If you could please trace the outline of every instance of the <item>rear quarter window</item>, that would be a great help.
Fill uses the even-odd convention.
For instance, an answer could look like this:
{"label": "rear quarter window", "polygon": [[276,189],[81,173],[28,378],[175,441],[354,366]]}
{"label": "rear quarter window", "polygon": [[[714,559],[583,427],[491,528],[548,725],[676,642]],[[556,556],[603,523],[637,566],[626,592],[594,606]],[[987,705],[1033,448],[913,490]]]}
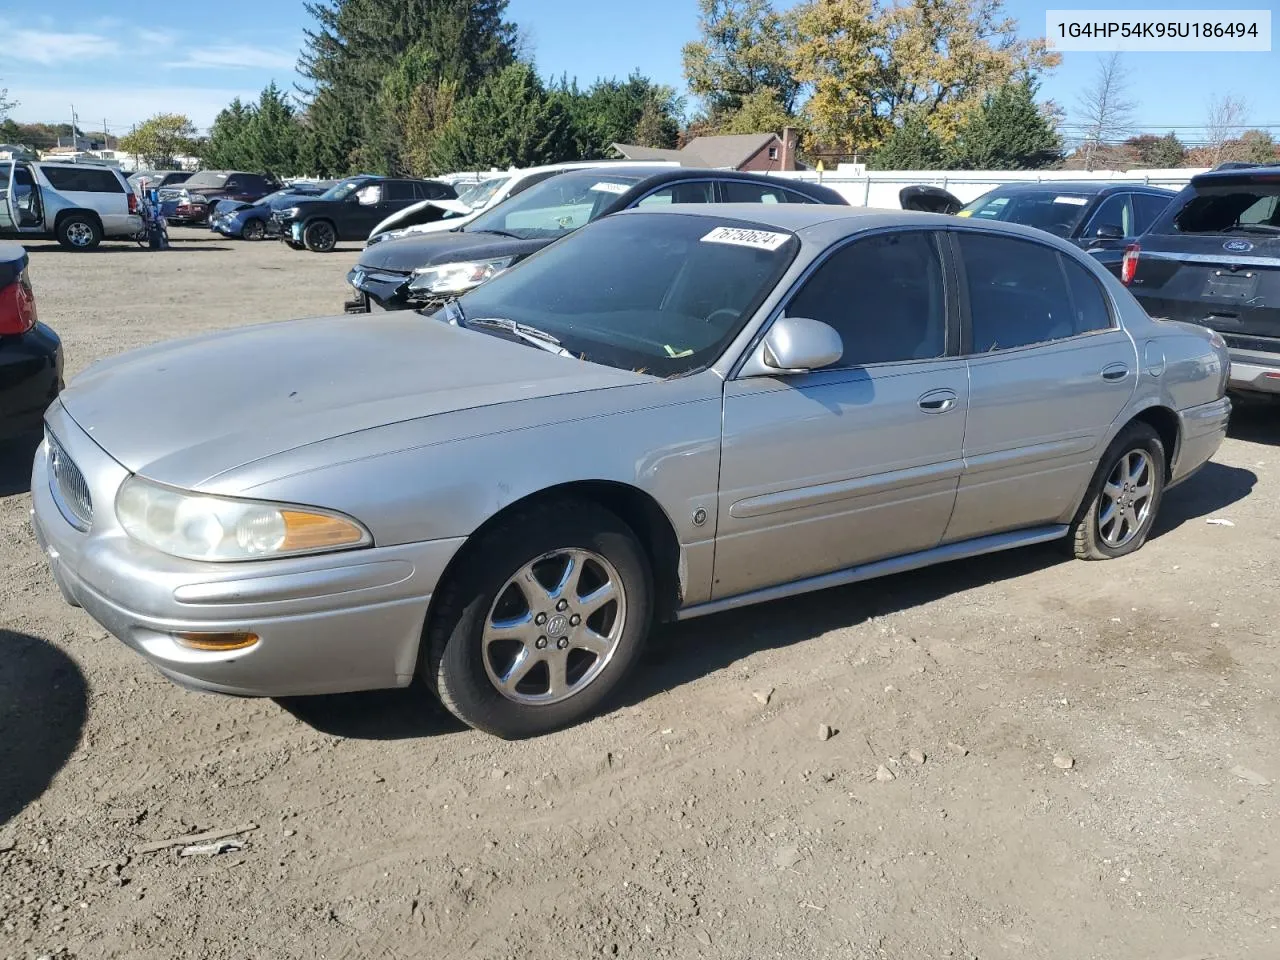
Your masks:
{"label": "rear quarter window", "polygon": [[1260,228],[1259,232],[1280,232],[1280,183],[1245,183],[1215,185],[1189,186],[1174,200],[1156,225],[1156,232],[1194,234],[1229,232],[1240,227]]}
{"label": "rear quarter window", "polygon": [[113,171],[91,168],[43,167],[42,172],[54,190],[70,192],[113,193],[120,194],[125,193],[125,187]]}

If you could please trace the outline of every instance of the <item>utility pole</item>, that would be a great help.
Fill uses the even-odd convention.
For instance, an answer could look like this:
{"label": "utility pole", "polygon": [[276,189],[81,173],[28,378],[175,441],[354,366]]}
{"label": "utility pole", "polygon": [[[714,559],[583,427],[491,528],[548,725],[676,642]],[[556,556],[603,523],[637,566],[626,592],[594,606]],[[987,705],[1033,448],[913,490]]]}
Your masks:
{"label": "utility pole", "polygon": [[76,115],[73,104],[70,105],[71,117],[71,147],[74,152],[77,148],[76,127]]}

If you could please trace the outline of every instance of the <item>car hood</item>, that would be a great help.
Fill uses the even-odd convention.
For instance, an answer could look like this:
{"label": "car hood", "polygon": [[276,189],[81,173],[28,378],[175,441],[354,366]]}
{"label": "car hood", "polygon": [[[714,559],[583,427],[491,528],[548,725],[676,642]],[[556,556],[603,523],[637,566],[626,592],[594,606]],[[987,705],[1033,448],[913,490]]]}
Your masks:
{"label": "car hood", "polygon": [[305,445],[394,423],[520,400],[649,382],[654,378],[561,356],[410,313],[360,321],[345,317],[305,319],[243,328],[152,346],[94,364],[62,393],[61,401],[69,414],[106,452],[131,471],[178,487],[195,488],[229,470]]}
{"label": "car hood", "polygon": [[548,245],[551,239],[522,240],[484,232],[446,231],[438,233],[419,235],[412,234],[371,245],[362,252],[358,265],[363,268],[383,269],[407,272],[419,267],[469,260],[511,256],[523,258]]}

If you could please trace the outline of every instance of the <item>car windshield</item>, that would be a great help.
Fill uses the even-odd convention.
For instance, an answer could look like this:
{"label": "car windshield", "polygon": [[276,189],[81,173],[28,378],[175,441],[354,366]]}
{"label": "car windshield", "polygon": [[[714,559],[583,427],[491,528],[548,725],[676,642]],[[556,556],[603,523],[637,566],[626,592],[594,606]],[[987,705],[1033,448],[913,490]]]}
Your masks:
{"label": "car windshield", "polygon": [[355,191],[368,182],[368,178],[350,178],[339,181],[319,196],[320,200],[344,200]]}
{"label": "car windshield", "polygon": [[1209,184],[1198,186],[1173,218],[1173,226],[1178,233],[1213,233],[1236,232],[1280,235],[1280,182],[1274,183],[1251,183],[1216,186]]}
{"label": "car windshield", "polygon": [[462,325],[472,320],[503,320],[539,330],[556,338],[574,356],[605,365],[666,377],[690,373],[715,361],[781,277],[800,246],[792,233],[712,216],[631,213],[603,219],[581,233],[554,244],[459,299]]}
{"label": "car windshield", "polygon": [[639,174],[616,174],[604,169],[591,169],[554,176],[502,202],[479,216],[466,227],[467,232],[494,232],[512,235],[521,239],[556,238],[577,229],[601,215],[618,197],[645,177]]}
{"label": "car windshield", "polygon": [[992,191],[965,206],[957,215],[974,219],[1007,221],[1041,229],[1062,237],[1069,237],[1079,224],[1092,197],[1076,192],[1047,189],[1022,191]]}
{"label": "car windshield", "polygon": [[458,193],[458,200],[475,209],[480,209],[484,207],[503,185],[509,181],[510,177],[494,177],[471,186]]}

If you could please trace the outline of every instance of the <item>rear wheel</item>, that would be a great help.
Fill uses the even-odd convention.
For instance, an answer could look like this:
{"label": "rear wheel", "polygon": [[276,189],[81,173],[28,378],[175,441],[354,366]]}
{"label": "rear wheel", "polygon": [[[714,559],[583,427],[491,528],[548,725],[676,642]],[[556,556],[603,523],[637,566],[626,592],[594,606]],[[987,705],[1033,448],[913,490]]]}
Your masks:
{"label": "rear wheel", "polygon": [[303,233],[303,241],[307,249],[316,252],[331,252],[337,244],[337,234],[333,225],[326,221],[320,220],[308,224]]}
{"label": "rear wheel", "polygon": [[615,514],[589,502],[561,501],[536,505],[515,515],[481,536],[443,587],[427,633],[423,671],[445,707],[473,727],[510,740],[538,735],[579,721],[593,713],[618,685],[638,656],[651,622],[652,579],[647,556],[632,530]]}
{"label": "rear wheel", "polygon": [[1145,543],[1158,511],[1165,483],[1165,450],[1155,429],[1144,423],[1134,422],[1125,427],[1112,443],[1100,462],[1085,501],[1071,528],[1071,541],[1074,555],[1079,559],[1096,560],[1116,558],[1136,551]]}
{"label": "rear wheel", "polygon": [[65,217],[59,222],[56,233],[58,242],[64,247],[74,250],[89,250],[98,246],[102,239],[102,229],[96,218],[86,214],[73,213]]}
{"label": "rear wheel", "polygon": [[262,240],[265,236],[265,224],[260,220],[255,219],[247,221],[242,229],[241,235],[243,239],[253,241]]}

